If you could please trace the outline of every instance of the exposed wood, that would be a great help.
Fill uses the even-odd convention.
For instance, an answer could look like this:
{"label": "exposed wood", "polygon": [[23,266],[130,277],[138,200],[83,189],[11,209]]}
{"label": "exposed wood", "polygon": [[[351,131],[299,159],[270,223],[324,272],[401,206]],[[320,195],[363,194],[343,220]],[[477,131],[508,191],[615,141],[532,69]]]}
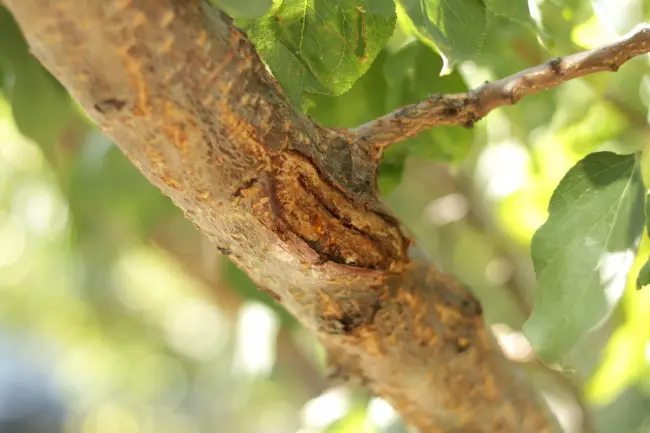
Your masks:
{"label": "exposed wood", "polygon": [[380,151],[351,133],[323,128],[294,111],[248,41],[227,17],[194,0],[5,0],[27,37],[35,56],[62,82],[104,132],[113,139],[149,180],[172,199],[213,242],[260,285],[275,293],[286,307],[330,349],[342,375],[351,375],[393,404],[405,419],[425,433],[539,433],[553,430],[544,409],[516,368],[506,363],[495,348],[486,329],[479,304],[459,283],[428,265],[409,260],[409,241],[396,221],[379,201],[375,176]]}

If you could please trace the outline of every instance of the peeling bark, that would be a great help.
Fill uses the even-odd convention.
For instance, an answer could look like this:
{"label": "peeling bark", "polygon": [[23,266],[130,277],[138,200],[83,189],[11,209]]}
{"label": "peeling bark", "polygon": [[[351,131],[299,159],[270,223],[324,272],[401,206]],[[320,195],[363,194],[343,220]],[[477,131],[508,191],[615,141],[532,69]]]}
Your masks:
{"label": "peeling bark", "polygon": [[507,364],[490,339],[478,302],[458,282],[429,265],[408,258],[410,241],[378,197],[375,175],[381,152],[349,132],[323,128],[293,109],[243,33],[223,15],[193,0],[9,0],[5,1],[21,27],[35,55],[57,77],[105,133],[116,142],[143,174],[185,212],[186,216],[257,283],[276,294],[281,301],[332,353],[342,375],[352,375],[392,404],[407,421],[426,433],[474,432],[479,433],[550,432],[552,428],[545,409],[514,366]]}

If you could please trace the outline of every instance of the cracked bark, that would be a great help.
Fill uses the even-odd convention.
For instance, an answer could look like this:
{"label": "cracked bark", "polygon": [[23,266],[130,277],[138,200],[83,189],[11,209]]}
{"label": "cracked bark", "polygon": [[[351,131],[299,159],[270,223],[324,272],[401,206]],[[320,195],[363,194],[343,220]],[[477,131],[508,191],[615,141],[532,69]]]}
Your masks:
{"label": "cracked bark", "polygon": [[250,42],[225,16],[193,0],[5,0],[38,58],[64,85],[102,130],[113,139],[146,177],[181,208],[188,217],[259,284],[276,294],[284,305],[330,350],[342,376],[350,375],[393,404],[406,421],[426,433],[477,432],[548,432],[553,428],[546,411],[517,369],[504,361],[486,329],[479,304],[463,286],[431,265],[409,259],[410,240],[378,198],[375,176],[381,150],[350,132],[323,128],[294,110],[261,62]]}

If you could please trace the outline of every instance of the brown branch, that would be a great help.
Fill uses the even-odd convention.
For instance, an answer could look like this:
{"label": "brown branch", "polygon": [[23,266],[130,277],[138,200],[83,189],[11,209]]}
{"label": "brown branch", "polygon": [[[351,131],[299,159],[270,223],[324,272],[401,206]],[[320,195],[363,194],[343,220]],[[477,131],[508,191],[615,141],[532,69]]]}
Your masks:
{"label": "brown branch", "polygon": [[414,136],[425,130],[438,125],[461,125],[469,127],[498,107],[516,104],[522,98],[559,85],[576,78],[603,71],[616,71],[631,58],[650,52],[650,26],[640,26],[618,41],[602,47],[563,57],[556,58],[497,81],[488,82],[477,88],[464,93],[440,95],[436,94],[421,102],[403,107],[389,114],[353,129],[351,132],[370,145],[380,149]]}
{"label": "brown branch", "polygon": [[426,433],[537,433],[553,431],[546,410],[516,367],[506,363],[485,327],[480,305],[464,287],[432,266],[411,260],[407,252],[410,241],[402,232],[399,224],[381,204],[374,181],[378,160],[377,151],[347,132],[324,129],[293,109],[243,33],[225,16],[194,0],[9,0],[5,1],[21,27],[35,56],[57,77],[107,135],[112,138],[153,184],[170,197],[205,234],[258,284],[277,294],[283,305],[341,359],[349,373],[361,377],[361,382],[392,403],[407,421]]}

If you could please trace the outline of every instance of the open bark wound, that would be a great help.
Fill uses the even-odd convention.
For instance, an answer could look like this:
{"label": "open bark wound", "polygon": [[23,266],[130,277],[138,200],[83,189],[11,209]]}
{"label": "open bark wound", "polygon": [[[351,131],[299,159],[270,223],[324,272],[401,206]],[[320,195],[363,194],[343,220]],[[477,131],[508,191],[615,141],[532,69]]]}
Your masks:
{"label": "open bark wound", "polygon": [[381,204],[374,184],[379,155],[344,131],[324,129],[292,108],[246,38],[226,17],[195,0],[5,0],[24,32],[35,54],[154,185],[161,189],[204,232],[261,286],[277,294],[282,303],[333,353],[332,362],[393,404],[405,419],[425,433],[475,432],[479,433],[542,432],[551,430],[545,411],[526,382],[522,382],[490,341],[477,301],[459,283],[426,264],[410,262],[407,251],[410,242],[401,232],[399,224]]}
{"label": "open bark wound", "polygon": [[400,262],[405,262],[408,242],[397,227],[377,214],[360,207],[341,191],[322,178],[313,164],[297,151],[288,151],[274,157],[274,174],[272,175],[269,201],[275,218],[284,227],[300,238],[319,254],[321,263],[330,262],[369,269],[381,269],[386,270]]}

